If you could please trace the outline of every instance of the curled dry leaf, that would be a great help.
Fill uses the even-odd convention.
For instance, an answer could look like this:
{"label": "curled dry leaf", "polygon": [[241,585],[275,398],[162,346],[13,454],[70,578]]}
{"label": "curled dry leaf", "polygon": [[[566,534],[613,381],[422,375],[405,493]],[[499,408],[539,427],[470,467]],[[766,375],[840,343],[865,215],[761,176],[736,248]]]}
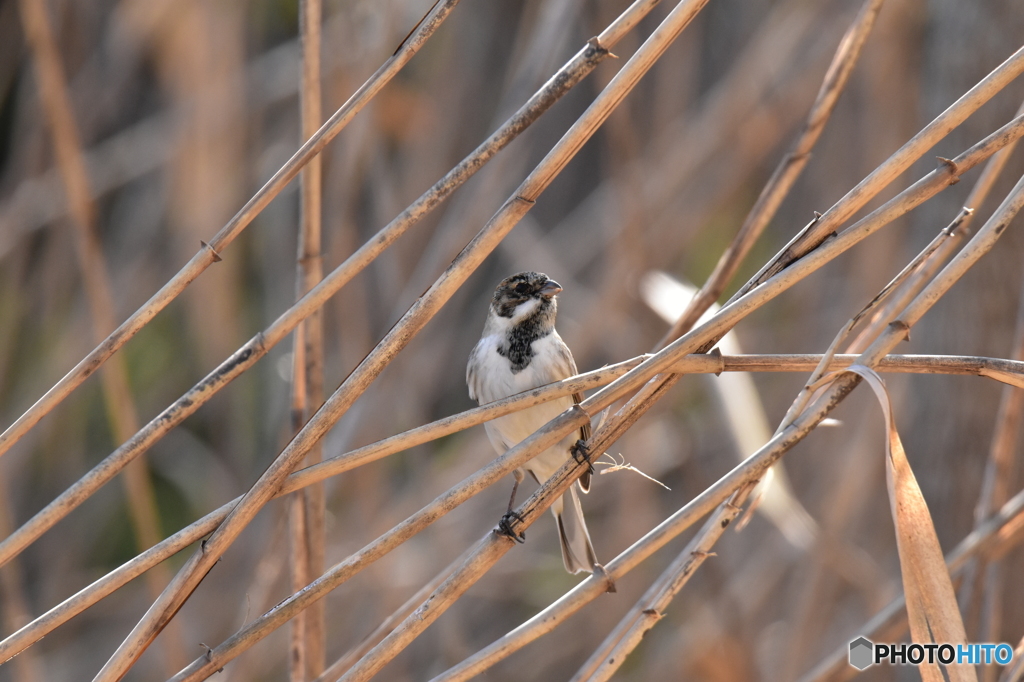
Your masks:
{"label": "curled dry leaf", "polygon": [[[897,539],[897,544],[912,639],[917,643],[966,643],[966,634],[949,574],[929,510],[905,454],[894,420],[887,390],[879,375],[873,370],[862,365],[853,365],[847,370],[861,376],[873,389],[883,411],[887,429],[886,452],[886,478]],[[975,669],[968,665],[951,665],[946,667],[946,678],[936,664],[919,666],[924,682],[948,680],[957,681],[977,681]]]}

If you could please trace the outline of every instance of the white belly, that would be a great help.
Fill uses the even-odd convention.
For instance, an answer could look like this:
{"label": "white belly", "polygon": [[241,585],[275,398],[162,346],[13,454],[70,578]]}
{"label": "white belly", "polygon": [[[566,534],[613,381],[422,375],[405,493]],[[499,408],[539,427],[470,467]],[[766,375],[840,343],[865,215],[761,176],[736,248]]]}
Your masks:
{"label": "white belly", "polygon": [[[540,358],[556,358],[560,355],[550,351],[547,344],[562,344],[561,339],[554,333],[533,342],[533,354],[530,365],[513,374],[509,360],[498,353],[499,336],[492,336],[481,339],[476,350],[477,367],[476,398],[481,403],[491,402],[565,378],[570,375],[561,367],[551,362],[544,362]],[[573,405],[573,400],[569,395],[495,419],[484,426],[494,447],[500,453],[517,444]],[[568,449],[579,437],[579,432],[573,431],[559,443],[531,460],[525,468],[530,471],[543,483],[568,457]]]}

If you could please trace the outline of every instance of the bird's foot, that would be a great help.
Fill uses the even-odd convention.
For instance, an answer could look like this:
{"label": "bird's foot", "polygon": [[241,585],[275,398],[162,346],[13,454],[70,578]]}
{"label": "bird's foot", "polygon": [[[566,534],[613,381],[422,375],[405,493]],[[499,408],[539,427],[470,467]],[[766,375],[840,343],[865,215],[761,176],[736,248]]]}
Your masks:
{"label": "bird's foot", "polygon": [[577,463],[581,464],[588,463],[589,472],[593,475],[595,471],[593,464],[589,462],[589,449],[586,443],[583,439],[578,439],[574,445],[570,447],[570,452]]}
{"label": "bird's foot", "polygon": [[498,524],[498,532],[508,536],[519,543],[525,543],[525,533],[518,533],[512,528],[512,520],[523,522],[521,515],[517,512],[513,510],[509,510],[501,519]]}

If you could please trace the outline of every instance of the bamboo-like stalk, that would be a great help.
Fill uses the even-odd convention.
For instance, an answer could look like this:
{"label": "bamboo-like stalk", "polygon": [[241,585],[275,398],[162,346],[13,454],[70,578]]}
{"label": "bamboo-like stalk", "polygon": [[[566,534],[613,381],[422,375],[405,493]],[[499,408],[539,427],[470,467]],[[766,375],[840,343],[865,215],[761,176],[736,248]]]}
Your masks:
{"label": "bamboo-like stalk", "polygon": [[[325,495],[322,482],[293,493],[290,505],[291,586],[294,592],[309,583],[325,570]],[[316,310],[295,329],[292,370],[292,434],[296,433],[324,399],[324,358],[322,314]],[[321,226],[322,184],[322,157],[317,155],[303,168],[300,175],[300,213],[297,258],[296,299],[300,299],[323,279]],[[301,0],[299,6],[301,57],[300,107],[301,138],[304,142],[315,134],[321,122],[321,72],[320,63],[322,8],[321,0]],[[324,609],[322,601],[293,620],[288,661],[291,682],[304,682],[319,675],[325,667]],[[322,461],[322,444],[316,443],[305,458],[309,465]]]}
{"label": "bamboo-like stalk", "polygon": [[[1002,393],[980,495],[975,511],[975,524],[981,523],[1006,497],[1009,482],[1013,480],[1013,453],[1021,419],[1024,414],[1024,394],[1006,387]],[[1001,618],[1001,607],[996,593],[1001,589],[1003,580],[1001,566],[988,566],[974,558],[965,569],[965,575],[960,587],[959,602],[968,628],[974,631],[974,623],[981,619],[980,628],[975,639],[982,641],[984,637],[998,630],[998,623]],[[1011,144],[990,160],[975,189],[984,184],[985,191],[991,187],[1015,146]],[[1017,359],[1024,358],[1024,290],[1020,295],[1016,330],[1009,357]],[[994,681],[996,671],[983,668],[982,675],[986,682]],[[1018,112],[1024,112],[1024,102]]]}
{"label": "bamboo-like stalk", "polygon": [[[656,374],[662,374],[680,356],[693,352],[702,353],[711,349],[718,339],[754,308],[758,307],[822,266],[828,261],[950,185],[958,182],[960,174],[976,165],[999,149],[1024,134],[1024,117],[1018,117],[951,161],[943,161],[939,167],[832,239],[744,294],[738,294],[712,318],[663,349],[602,391],[624,393],[638,389]],[[844,211],[854,211],[871,198],[865,190],[858,193],[850,192],[845,197]],[[868,177],[881,177],[880,169],[891,164],[892,157]],[[670,375],[661,375],[657,381],[664,383],[677,381]],[[655,385],[643,387],[651,394],[658,390]],[[876,182],[870,185],[877,192],[882,187]],[[804,229],[810,229],[820,218]],[[869,186],[865,180],[859,186]],[[920,132],[914,139],[923,138]],[[797,434],[797,441],[804,436]]]}
{"label": "bamboo-like stalk", "polygon": [[[818,269],[830,260],[958,180],[959,175],[1024,133],[1024,117],[1018,117],[951,161],[942,165],[828,242],[725,306],[710,319],[646,360],[639,366],[614,382],[592,398],[608,393],[624,394],[637,389],[656,375],[660,375],[658,382],[676,381],[669,375],[664,374],[678,358],[692,352],[702,353],[711,349],[719,338],[750,312]],[[657,387],[647,386],[643,389],[652,393]],[[866,201],[870,198],[860,194],[860,200]]]}
{"label": "bamboo-like stalk", "polygon": [[[466,480],[344,562],[335,566],[308,588],[286,600],[273,612],[258,619],[204,657],[181,672],[176,680],[195,679],[216,669],[316,599],[343,582],[367,562],[376,559],[432,521],[432,516],[449,504],[453,507],[496,479],[494,474],[504,475],[544,448],[539,446],[552,434],[567,433],[579,425],[578,412],[582,410],[597,411],[641,386],[654,376],[665,372],[677,358],[712,341],[740,319],[882,226],[951,182],[950,170],[939,170],[932,173],[860,221],[837,238],[803,258],[736,302],[725,307],[715,316],[582,403],[553,420],[534,435],[492,462],[490,466]],[[790,447],[804,437],[856,384],[851,382],[838,393],[836,402],[824,407],[816,402],[816,411],[804,416],[777,436],[759,452],[764,453],[746,475],[756,478]],[[962,173],[1024,132],[1024,119],[1015,119],[957,158],[954,169]],[[705,505],[700,516],[707,513],[746,480],[733,481],[726,477],[694,501]],[[635,406],[645,410],[662,393],[655,384]],[[622,420],[637,419],[639,414],[624,413]],[[517,204],[509,201],[500,213]],[[571,476],[567,462],[563,476]],[[736,483],[729,491],[723,487],[730,483]],[[670,375],[661,382],[676,381]],[[465,255],[465,251],[456,260],[456,265]],[[571,472],[578,476],[582,470]]]}
{"label": "bamboo-like stalk", "polygon": [[[467,659],[435,677],[429,682],[463,682],[477,676],[500,661],[534,641],[551,632],[584,606],[600,597],[619,579],[667,544],[696,520],[689,516],[680,516],[682,510],[651,531],[606,565],[604,571],[589,576],[553,603],[521,625]],[[970,557],[1000,548],[1003,552],[1011,542],[1018,542],[1020,538],[999,534],[1003,530],[1024,520],[1024,491],[1021,491],[983,524],[979,525],[952,550],[947,558],[951,574],[956,574]],[[820,668],[837,672],[841,669],[848,669],[847,660],[848,647],[844,644]],[[903,604],[901,596],[883,611],[886,613],[902,610]],[[804,682],[822,682],[833,677],[826,677],[822,673],[804,677]],[[879,631],[866,625],[855,632],[870,637]],[[689,521],[681,528],[680,520]]]}
{"label": "bamboo-like stalk", "polygon": [[601,681],[609,679],[621,666],[625,659],[640,642],[645,635],[663,616],[668,605],[696,571],[711,554],[712,547],[742,510],[743,505],[754,486],[748,485],[721,504],[691,541],[627,613],[571,679],[570,682]]}
{"label": "bamboo-like stalk", "polygon": [[[1015,479],[1017,469],[1014,454],[1017,450],[1018,436],[1021,422],[1024,417],[1024,390],[1007,385],[1002,391],[980,493],[974,514],[976,526],[981,523],[1007,499],[1010,486]],[[999,600],[1003,579],[1001,567],[995,563],[987,565],[982,560],[974,559],[967,565],[960,595],[961,607],[966,614],[976,614],[981,620],[976,640],[990,641],[982,637],[997,637],[1001,611]],[[1019,299],[1015,333],[1008,356],[1017,360],[1024,359],[1024,290]]]}
{"label": "bamboo-like stalk", "polygon": [[[628,361],[475,408],[330,459],[291,475],[279,493],[286,494],[360,465],[455,432],[514,411],[607,383],[639,362]],[[55,607],[0,643],[0,662],[7,660],[40,639],[60,625],[147,570],[213,531],[241,498],[237,498],[227,503],[101,578]]]}
{"label": "bamboo-like stalk", "polygon": [[[28,594],[22,569],[19,561],[0,567],[0,618],[7,629],[14,630],[22,627],[29,622],[31,613],[26,599]],[[18,682],[42,682],[45,678],[43,663],[35,653],[30,651],[15,659],[12,665],[13,671],[12,679]],[[12,527],[8,478],[5,471],[0,470],[0,532],[9,532]]]}
{"label": "bamboo-like stalk", "polygon": [[122,346],[174,299],[197,277],[214,262],[221,260],[220,254],[284,188],[314,156],[320,152],[415,54],[455,7],[459,0],[439,0],[390,57],[274,175],[197,253],[180,271],[56,384],[0,435],[0,457],[4,454],[37,423],[101,366]]}
{"label": "bamboo-like stalk", "polygon": [[816,248],[873,196],[890,183],[913,163],[987,101],[1024,71],[1024,47],[1022,47],[962,96],[906,143],[820,217],[813,221],[734,295],[733,301]]}
{"label": "bamboo-like stalk", "polygon": [[[475,426],[489,420],[563,396],[592,389],[608,383],[642,361],[642,356],[443,418],[291,473],[280,492],[281,496],[385,457]],[[240,498],[235,498],[76,593],[4,640],[0,642],[0,662],[7,660],[139,575],[195,542],[215,529]],[[983,357],[891,355],[881,359],[877,369],[884,372],[942,374],[987,377],[1006,382],[1012,379],[1024,384],[1024,363]],[[672,367],[673,372],[680,374],[717,373],[724,371],[771,372],[812,370],[821,362],[822,355],[759,355],[725,356],[700,354],[687,356]],[[853,355],[836,355],[827,367],[831,371],[850,365],[858,358]]]}
{"label": "bamboo-like stalk", "polygon": [[[1024,489],[1005,503],[997,512],[975,527],[946,557],[951,578],[962,577],[968,563],[979,557],[995,558],[1002,556],[1024,539],[1024,535],[1020,532],[1024,524]],[[900,594],[861,627],[852,631],[875,641],[894,641],[907,631],[907,620],[904,595]],[[820,682],[850,679],[857,672],[848,666],[848,646],[844,644],[800,678],[800,682]]]}
{"label": "bamboo-like stalk", "polygon": [[810,159],[811,151],[820,137],[847,83],[884,0],[866,0],[857,16],[840,42],[803,129],[787,154],[781,160],[730,244],[722,254],[708,279],[659,343],[660,348],[691,328],[697,321],[719,298],[739,267],[774,216],[777,210]]}
{"label": "bamboo-like stalk", "polygon": [[[985,253],[990,249],[1013,217],[1024,203],[1024,177],[1022,179],[994,215],[964,249],[908,307],[898,322],[888,325],[885,332],[861,355],[858,363],[869,367],[904,338],[907,330]],[[833,382],[830,388],[788,426],[780,430],[766,446],[752,456],[742,465],[699,496],[696,501],[717,489],[722,497],[723,483],[731,478],[740,469],[747,469],[746,476],[736,478],[736,486],[742,485],[756,479],[790,447],[807,433],[837,405],[860,382],[858,377],[844,374]],[[755,466],[754,461],[763,460]]]}
{"label": "bamboo-like stalk", "polygon": [[[899,320],[887,326],[885,331],[861,356],[858,363],[870,367],[885,353],[901,341],[912,325],[983,255],[988,252],[1024,203],[1024,176],[1007,197],[993,216],[957,257],[941,272],[907,308]],[[860,381],[856,375],[843,374],[833,382],[828,391],[804,411],[785,428],[781,428],[771,442],[748,459],[748,463],[756,459],[787,431],[795,427],[805,434],[845,397]],[[756,480],[757,476],[747,476],[740,485]],[[731,474],[704,493],[718,487],[721,482],[731,477]],[[760,471],[767,469],[763,464]]]}
{"label": "bamboo-like stalk", "polygon": [[[846,351],[860,353],[880,332],[882,327],[897,316],[920,292],[949,259],[955,250],[970,232],[971,223],[977,214],[975,208],[965,208],[953,223],[942,230],[925,249],[912,260],[852,322],[864,317],[868,322],[862,330],[846,347]],[[800,597],[795,632],[811,633],[810,614],[822,598],[822,584],[825,579],[824,565],[819,554],[803,567],[805,573],[799,582],[808,586]],[[974,185],[965,203],[969,207],[978,207],[983,203],[1017,142],[1008,145],[990,158]],[[790,649],[786,678],[793,680],[804,661],[803,654],[812,643],[813,638],[797,634]],[[1024,113],[1024,106],[1017,113]]]}
{"label": "bamboo-like stalk", "polygon": [[[927,188],[938,181],[938,187],[946,186],[952,179],[947,179],[948,172],[940,168],[929,175],[845,232],[843,236],[824,246],[811,256],[783,272],[772,281],[775,286],[762,287],[735,304],[724,309],[714,318],[661,353],[654,370],[663,369],[669,364],[663,362],[666,354],[679,352],[688,346],[695,350],[701,343],[706,344],[722,333],[751,310],[776,295],[796,281],[814,271],[830,258],[834,257],[906,210],[917,202],[923,201],[918,190],[922,187],[932,192],[939,190],[934,187]],[[995,151],[998,147],[1016,139],[1024,131],[1022,120],[1018,118],[961,155],[957,159],[959,169],[966,170]]]}
{"label": "bamboo-like stalk", "polygon": [[[873,322],[891,319],[911,301],[949,258],[969,232],[978,207],[984,202],[1019,140],[1014,140],[989,159],[974,185],[965,202],[966,208],[952,225],[940,232],[929,246],[902,271],[883,291],[875,301],[885,298],[899,287],[901,291],[899,296],[891,296],[872,317]],[[868,342],[870,330],[866,329],[847,346],[847,352],[859,352]],[[916,277],[917,286],[900,286],[910,276]],[[1017,116],[1024,114],[1024,104],[1017,110]]]}
{"label": "bamboo-like stalk", "polygon": [[113,477],[131,460],[147,450],[159,439],[193,413],[229,382],[248,369],[354,277],[421,218],[471,177],[485,163],[506,146],[610,54],[602,39],[611,45],[632,28],[657,4],[656,0],[638,0],[624,12],[595,40],[585,46],[493,134],[393,220],[262,332],[257,334],[192,388],[153,419],[142,429],[0,544],[0,565],[16,555]]}
{"label": "bamboo-like stalk", "polygon": [[[687,0],[679,5],[622,68],[617,75],[523,182],[514,194],[435,282],[349,376],[275,460],[197,553],[188,560],[151,608],[97,675],[96,682],[120,679],[173,616],[212,566],[258,511],[273,495],[306,453],[347,410],[391,360],[436,313],[533,205],[536,200],[646,72],[707,0]],[[577,416],[575,427],[581,426],[581,417]]]}
{"label": "bamboo-like stalk", "polygon": [[423,586],[383,621],[356,646],[332,663],[314,682],[328,682],[337,679],[393,629],[395,625],[403,620],[418,607],[423,600],[436,589],[467,559],[475,547],[471,546]]}
{"label": "bamboo-like stalk", "polygon": [[[560,498],[587,468],[592,453],[601,452],[630,428],[636,421],[630,416],[642,414],[641,402],[645,408],[663,395],[663,391],[649,398],[641,392],[631,398],[620,412],[595,432],[587,443],[587,457],[582,463],[570,458],[512,514],[506,530],[495,529],[483,538],[462,565],[409,616],[349,670],[338,682],[363,682],[377,673],[432,623],[488,571],[506,553],[517,544],[512,536],[523,537],[523,532],[539,519],[555,500]],[[592,397],[562,415],[599,409]],[[673,12],[685,7],[687,0],[683,0]],[[537,433],[548,430],[557,419]],[[532,441],[532,437],[523,441],[520,445]],[[674,17],[670,14],[665,23]]]}
{"label": "bamboo-like stalk", "polygon": [[[20,7],[23,26],[36,68],[42,107],[51,131],[56,165],[64,185],[70,220],[75,236],[76,254],[92,321],[94,342],[101,343],[110,331],[116,327],[115,308],[106,262],[96,234],[96,216],[81,142],[64,71],[44,0],[21,0]],[[154,490],[145,461],[139,460],[126,467],[123,484],[136,546],[140,551],[159,542],[162,536]],[[139,429],[139,420],[129,384],[127,366],[122,356],[104,368],[100,375],[107,418],[113,436],[118,443],[126,440]],[[163,648],[165,668],[172,672],[187,661],[180,634],[176,628],[167,636]],[[151,598],[156,598],[172,574],[165,568],[159,568],[146,576],[146,586]]]}

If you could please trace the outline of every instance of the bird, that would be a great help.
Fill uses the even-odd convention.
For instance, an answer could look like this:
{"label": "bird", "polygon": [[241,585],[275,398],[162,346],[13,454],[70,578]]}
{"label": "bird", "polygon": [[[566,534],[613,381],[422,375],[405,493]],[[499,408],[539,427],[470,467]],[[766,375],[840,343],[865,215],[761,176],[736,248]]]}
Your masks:
{"label": "bird", "polygon": [[[555,329],[557,307],[556,296],[563,288],[543,273],[527,271],[509,276],[497,286],[491,300],[482,335],[469,356],[466,377],[470,398],[483,404],[576,375],[577,367],[571,352]],[[597,559],[574,484],[550,506],[557,524],[564,567],[570,573],[593,572]],[[583,399],[582,393],[575,393],[491,420],[484,425],[490,442],[499,455],[518,444],[548,422]],[[553,446],[542,452],[514,472],[515,480],[507,514],[502,523],[507,529],[507,518],[511,516],[517,488],[528,472],[540,485],[557,471],[572,454],[571,448],[580,440],[588,441],[592,427],[587,423]],[[577,482],[581,491],[589,492],[592,471],[586,471]]]}

